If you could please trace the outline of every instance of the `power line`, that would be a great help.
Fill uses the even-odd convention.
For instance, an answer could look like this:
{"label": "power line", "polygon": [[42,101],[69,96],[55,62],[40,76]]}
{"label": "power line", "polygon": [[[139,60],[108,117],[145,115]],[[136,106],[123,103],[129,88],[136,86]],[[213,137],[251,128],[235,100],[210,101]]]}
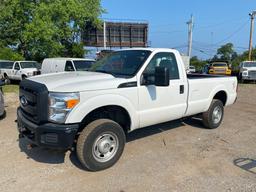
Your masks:
{"label": "power line", "polygon": [[192,49],[196,51],[204,54],[208,56],[212,56],[212,55],[207,53],[204,51],[200,49],[198,49],[194,47]]}
{"label": "power line", "polygon": [[224,21],[214,24],[211,24],[209,25],[196,27],[195,31],[196,30],[200,30],[204,29],[215,28],[219,26],[224,25],[228,22],[228,23],[232,23],[233,20],[233,24],[234,23],[238,21],[244,20],[245,19],[244,15],[243,17],[241,17],[238,19],[231,19]]}
{"label": "power line", "polygon": [[215,45],[218,44],[222,43],[231,38],[237,34],[247,25],[248,25],[248,20],[244,23],[236,30],[224,39],[216,43],[215,44]]}
{"label": "power line", "polygon": [[150,32],[154,34],[163,33],[170,34],[174,33],[185,32],[184,30],[175,30],[173,31],[152,31]]}
{"label": "power line", "polygon": [[[210,49],[210,47],[215,49],[220,48],[221,45],[222,47],[222,44],[212,44],[204,42],[197,41],[193,41],[193,43],[197,44],[197,45],[205,47],[209,47]],[[247,50],[247,48],[246,47],[233,45],[233,48],[238,49]]]}

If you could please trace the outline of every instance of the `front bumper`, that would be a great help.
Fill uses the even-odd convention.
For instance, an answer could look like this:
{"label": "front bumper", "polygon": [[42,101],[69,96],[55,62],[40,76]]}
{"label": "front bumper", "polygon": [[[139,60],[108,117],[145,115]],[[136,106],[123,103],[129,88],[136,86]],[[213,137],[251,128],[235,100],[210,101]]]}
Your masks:
{"label": "front bumper", "polygon": [[65,124],[63,125],[51,123],[47,123],[40,125],[38,125],[30,121],[24,117],[20,108],[18,108],[17,112],[17,116],[18,130],[22,138],[23,137],[24,137],[31,142],[31,143],[41,147],[59,149],[64,149],[64,150],[72,148],[73,143],[79,127],[79,124],[71,124],[67,125]]}

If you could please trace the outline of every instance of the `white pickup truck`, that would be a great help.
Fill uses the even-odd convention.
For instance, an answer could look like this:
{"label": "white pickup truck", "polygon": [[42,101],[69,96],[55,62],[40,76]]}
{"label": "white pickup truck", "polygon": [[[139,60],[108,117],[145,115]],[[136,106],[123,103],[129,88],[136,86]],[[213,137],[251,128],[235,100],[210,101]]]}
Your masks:
{"label": "white pickup truck", "polygon": [[235,77],[230,77],[207,75],[187,75],[179,52],[172,49],[165,49],[142,48],[117,51],[98,61],[91,67],[91,71],[85,72],[66,72],[55,74],[42,75],[30,78],[21,82],[20,87],[20,106],[17,111],[18,119],[18,129],[21,137],[25,137],[33,144],[43,147],[61,149],[75,149],[82,165],[89,170],[96,171],[108,168],[118,161],[123,151],[126,140],[125,134],[137,129],[156,124],[194,115],[201,115],[202,121],[206,128],[216,128],[221,124],[224,113],[223,107],[234,103],[237,96],[237,81]]}
{"label": "white pickup truck", "polygon": [[0,62],[0,73],[4,78],[4,79],[8,81],[11,80],[20,80],[24,79],[28,77],[34,76],[40,74],[40,72],[38,68],[38,63],[34,61],[14,61],[16,62],[11,61],[7,61],[5,62]]}

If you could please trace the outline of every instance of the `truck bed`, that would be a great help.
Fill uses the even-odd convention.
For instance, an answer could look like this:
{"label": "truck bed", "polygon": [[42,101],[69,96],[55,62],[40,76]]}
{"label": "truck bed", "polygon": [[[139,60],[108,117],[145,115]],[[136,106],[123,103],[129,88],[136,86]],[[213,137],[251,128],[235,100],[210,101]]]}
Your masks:
{"label": "truck bed", "polygon": [[187,116],[196,114],[198,113],[207,111],[212,100],[214,96],[217,92],[215,91],[222,91],[229,95],[226,95],[227,99],[225,105],[228,105],[233,104],[236,97],[236,89],[234,89],[236,82],[236,77],[220,75],[198,74],[187,74],[188,82],[188,107],[186,113]]}
{"label": "truck bed", "polygon": [[197,79],[212,78],[217,78],[228,77],[230,76],[219,75],[215,75],[205,74],[201,74],[197,73],[199,74],[195,73],[197,74],[187,74],[187,78],[190,79]]}

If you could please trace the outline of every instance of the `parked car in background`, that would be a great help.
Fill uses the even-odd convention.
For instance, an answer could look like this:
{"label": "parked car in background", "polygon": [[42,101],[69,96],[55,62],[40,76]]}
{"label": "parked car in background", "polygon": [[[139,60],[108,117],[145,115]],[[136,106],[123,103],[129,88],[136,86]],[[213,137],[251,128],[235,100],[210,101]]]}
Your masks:
{"label": "parked car in background", "polygon": [[190,65],[189,68],[188,72],[191,73],[196,73],[196,69],[195,66]]}
{"label": "parked car in background", "polygon": [[1,62],[0,67],[0,72],[4,79],[8,81],[11,80],[20,80],[33,76],[40,74],[40,72],[37,67],[38,67],[38,63],[35,61],[14,61],[16,62],[10,61],[4,61],[6,62]]}
{"label": "parked car in background", "polygon": [[4,116],[5,112],[4,103],[4,99],[2,87],[5,83],[3,82],[5,81],[0,80],[0,118],[2,118]]}
{"label": "parked car in background", "polygon": [[55,73],[69,71],[88,71],[92,65],[95,61],[94,59],[75,58],[47,58],[43,60],[41,70],[41,74]]}
{"label": "parked car in background", "polygon": [[255,82],[256,78],[256,61],[245,61],[241,63],[240,62],[239,69],[239,76],[242,81],[247,80],[251,80],[249,81],[254,80]]}
{"label": "parked car in background", "polygon": [[215,62],[211,62],[209,68],[209,74],[225,75],[231,75],[231,71],[232,71],[229,67],[228,62],[222,61],[217,61]]}
{"label": "parked car in background", "polygon": [[229,106],[235,102],[237,95],[237,79],[233,77],[193,74],[186,74],[184,64],[178,51],[172,49],[138,48],[117,51],[97,62],[91,67],[92,71],[80,72],[74,72],[42,75],[25,80],[20,83],[20,106],[17,111],[17,123],[20,137],[24,137],[37,146],[56,149],[72,149],[76,150],[78,158],[83,166],[92,171],[96,171],[108,168],[117,162],[123,151],[126,140],[126,134],[136,129],[195,115],[201,115],[205,127],[211,129],[219,127],[224,116],[224,106]]}
{"label": "parked car in background", "polygon": [[8,60],[0,60],[0,80],[4,80],[4,75],[2,71],[3,71],[3,68],[6,68],[8,66],[13,66],[13,63],[15,62]]}

